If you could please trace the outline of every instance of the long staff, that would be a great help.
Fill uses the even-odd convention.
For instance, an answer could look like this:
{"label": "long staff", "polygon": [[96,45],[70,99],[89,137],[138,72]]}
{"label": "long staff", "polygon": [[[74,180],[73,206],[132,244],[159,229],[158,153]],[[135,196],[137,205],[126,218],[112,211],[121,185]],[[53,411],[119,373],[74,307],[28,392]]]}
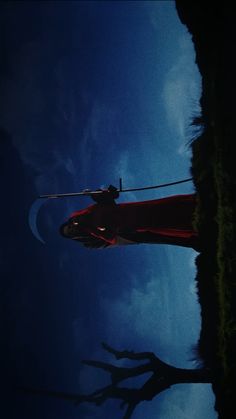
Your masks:
{"label": "long staff", "polygon": [[[134,188],[123,189],[122,186],[122,180],[120,177],[120,186],[118,190],[117,188],[117,192],[121,193],[148,190],[161,188],[175,185],[191,181],[194,178],[189,178],[182,180],[177,181],[153,186],[148,186],[144,187]],[[90,196],[96,194],[101,194],[105,191],[101,190],[92,191],[88,189],[79,192],[67,193],[53,194],[41,195],[37,198],[43,199],[47,199],[49,198],[53,199],[66,197],[85,196]]]}

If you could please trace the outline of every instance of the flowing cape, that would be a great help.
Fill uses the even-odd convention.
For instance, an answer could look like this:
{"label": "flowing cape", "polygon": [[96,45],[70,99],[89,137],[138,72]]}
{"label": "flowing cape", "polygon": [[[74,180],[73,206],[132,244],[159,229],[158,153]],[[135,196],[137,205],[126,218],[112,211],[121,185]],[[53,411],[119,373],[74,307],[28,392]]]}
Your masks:
{"label": "flowing cape", "polygon": [[69,219],[76,218],[80,221],[87,233],[109,245],[115,245],[117,241],[117,237],[121,237],[126,240],[136,243],[153,243],[172,244],[187,247],[191,247],[198,250],[198,236],[193,227],[193,218],[196,202],[196,194],[188,194],[184,195],[176,195],[165,198],[147,201],[123,203],[118,204],[114,203],[101,203],[92,205],[85,209],[72,213]]}

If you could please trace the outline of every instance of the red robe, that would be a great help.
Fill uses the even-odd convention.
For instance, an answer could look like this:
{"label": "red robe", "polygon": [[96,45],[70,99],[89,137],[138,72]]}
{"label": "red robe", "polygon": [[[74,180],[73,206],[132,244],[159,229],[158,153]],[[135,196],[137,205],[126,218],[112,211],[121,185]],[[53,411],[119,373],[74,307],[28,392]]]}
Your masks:
{"label": "red robe", "polygon": [[108,245],[115,245],[118,237],[138,243],[162,243],[178,245],[198,249],[198,239],[196,231],[194,231],[192,223],[196,200],[195,194],[190,194],[186,195],[176,195],[165,198],[147,201],[115,204],[115,202],[111,203],[101,203],[89,206],[88,208],[73,213],[70,218],[76,218],[83,231],[103,241]]}

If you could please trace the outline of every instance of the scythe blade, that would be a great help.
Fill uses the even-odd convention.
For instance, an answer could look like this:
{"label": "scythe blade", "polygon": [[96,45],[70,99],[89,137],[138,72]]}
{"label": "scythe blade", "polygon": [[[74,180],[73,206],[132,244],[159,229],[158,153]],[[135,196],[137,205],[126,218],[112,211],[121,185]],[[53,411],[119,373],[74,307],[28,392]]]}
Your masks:
{"label": "scythe blade", "polygon": [[41,243],[45,244],[45,242],[41,236],[38,229],[37,223],[37,219],[39,211],[42,206],[47,200],[48,199],[43,200],[39,199],[36,199],[32,205],[29,212],[28,221],[29,226],[33,234]]}

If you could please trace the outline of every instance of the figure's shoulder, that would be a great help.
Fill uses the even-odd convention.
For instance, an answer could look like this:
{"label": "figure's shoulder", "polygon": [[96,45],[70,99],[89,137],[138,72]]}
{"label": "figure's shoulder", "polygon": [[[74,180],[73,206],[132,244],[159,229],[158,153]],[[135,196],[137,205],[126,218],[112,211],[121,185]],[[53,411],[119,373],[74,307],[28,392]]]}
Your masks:
{"label": "figure's shoulder", "polygon": [[73,212],[70,216],[70,218],[77,217],[79,216],[88,214],[92,212],[97,206],[97,204],[92,204],[87,207],[88,208],[83,209]]}

